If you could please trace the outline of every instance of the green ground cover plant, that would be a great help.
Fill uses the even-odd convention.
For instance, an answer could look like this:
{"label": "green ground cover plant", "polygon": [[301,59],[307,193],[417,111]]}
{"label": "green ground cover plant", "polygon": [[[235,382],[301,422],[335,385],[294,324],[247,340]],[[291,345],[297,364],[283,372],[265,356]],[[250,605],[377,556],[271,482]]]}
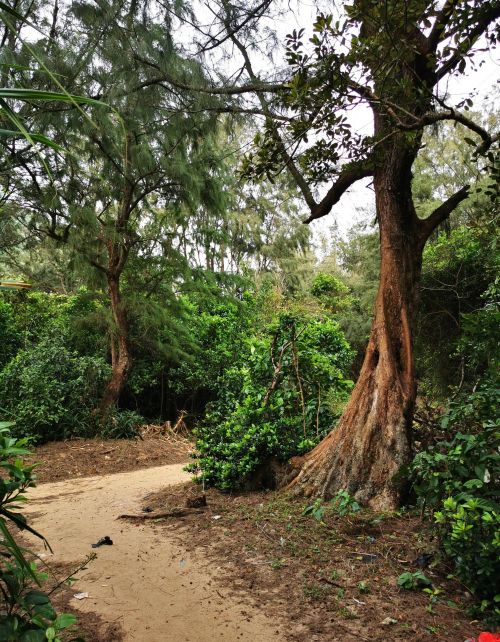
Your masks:
{"label": "green ground cover plant", "polygon": [[432,516],[442,549],[453,564],[455,574],[479,600],[479,610],[498,621],[500,617],[500,456],[499,452],[500,436],[500,401],[498,381],[489,379],[462,400],[452,404],[449,411],[443,418],[444,424],[455,426],[458,431],[451,440],[441,442],[416,456],[412,466],[415,490],[423,509],[427,509]]}

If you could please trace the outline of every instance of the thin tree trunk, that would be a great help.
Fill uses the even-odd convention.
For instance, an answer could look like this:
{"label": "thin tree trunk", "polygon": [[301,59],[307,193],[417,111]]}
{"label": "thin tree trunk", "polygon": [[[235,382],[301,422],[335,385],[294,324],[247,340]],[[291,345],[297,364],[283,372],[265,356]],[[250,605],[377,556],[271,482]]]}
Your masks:
{"label": "thin tree trunk", "polygon": [[108,258],[108,266],[105,270],[112,313],[115,326],[112,331],[111,344],[112,370],[111,378],[107,385],[99,407],[99,412],[101,419],[105,419],[113,407],[117,405],[132,365],[132,360],[129,348],[129,328],[126,312],[122,301],[120,289],[120,278],[123,272],[128,256],[130,248],[128,233],[128,226],[133,205],[134,183],[129,179],[130,165],[130,149],[133,135],[128,131],[126,138],[124,162],[125,180],[122,198],[115,223],[112,237],[107,240]]}
{"label": "thin tree trunk", "polygon": [[112,408],[118,403],[120,395],[126,382],[127,377],[132,365],[132,360],[128,343],[128,323],[121,298],[119,276],[108,276],[108,287],[110,298],[111,308],[116,329],[116,336],[112,337],[111,349],[112,365],[112,372],[110,380],[107,385],[99,407],[100,415],[103,417],[107,416]]}

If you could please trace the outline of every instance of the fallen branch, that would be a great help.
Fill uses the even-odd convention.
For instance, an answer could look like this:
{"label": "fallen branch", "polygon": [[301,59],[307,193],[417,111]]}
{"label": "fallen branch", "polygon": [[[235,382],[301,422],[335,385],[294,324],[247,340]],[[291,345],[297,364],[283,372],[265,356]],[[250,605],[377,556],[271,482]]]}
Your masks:
{"label": "fallen branch", "polygon": [[[80,571],[85,569],[90,562],[94,561],[97,557],[97,553],[90,553],[71,573],[61,580],[54,586],[51,589],[46,595],[51,595],[64,584],[67,584],[70,579]],[[46,565],[49,569],[48,565]]]}
{"label": "fallen branch", "polygon": [[192,514],[200,514],[204,512],[203,510],[196,510],[183,508],[179,508],[171,511],[163,511],[155,513],[147,513],[138,515],[136,514],[123,514],[118,516],[117,519],[147,520],[157,519],[172,518],[181,518],[186,517]]}

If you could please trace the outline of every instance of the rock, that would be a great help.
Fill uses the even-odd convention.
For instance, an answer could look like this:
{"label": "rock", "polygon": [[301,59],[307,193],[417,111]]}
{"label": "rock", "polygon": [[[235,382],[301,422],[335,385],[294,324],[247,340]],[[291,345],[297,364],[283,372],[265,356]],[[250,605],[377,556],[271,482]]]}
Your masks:
{"label": "rock", "polygon": [[387,626],[397,624],[398,621],[395,619],[390,617],[386,617],[381,623],[382,625]]}

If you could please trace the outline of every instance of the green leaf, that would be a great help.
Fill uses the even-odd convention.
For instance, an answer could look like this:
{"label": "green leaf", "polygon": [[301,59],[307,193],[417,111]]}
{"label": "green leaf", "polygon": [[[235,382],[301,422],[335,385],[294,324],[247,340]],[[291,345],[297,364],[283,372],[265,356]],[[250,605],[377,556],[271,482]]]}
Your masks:
{"label": "green leaf", "polygon": [[[32,140],[43,144],[57,151],[63,152],[66,151],[63,147],[59,145],[49,138],[43,135],[39,134],[35,134],[30,132],[29,134]],[[23,133],[20,131],[10,130],[4,129],[0,129],[0,136],[6,138],[18,138],[23,137]]]}
{"label": "green leaf", "polygon": [[9,553],[11,553],[21,568],[38,584],[38,579],[31,566],[26,559],[22,551],[10,533],[4,520],[0,516],[0,531],[2,532],[4,539],[4,544],[8,549]]}
{"label": "green leaf", "polygon": [[45,642],[46,638],[44,630],[31,630],[23,633],[20,639],[20,642]]}
{"label": "green leaf", "polygon": [[67,103],[95,105],[108,107],[108,105],[102,101],[90,98],[84,96],[74,95],[68,93],[29,89],[19,88],[8,88],[4,87],[0,89],[0,98],[24,101],[51,101]]}
{"label": "green leaf", "polygon": [[73,614],[67,613],[62,613],[57,616],[54,625],[58,630],[66,628],[73,625],[77,622],[77,618]]}
{"label": "green leaf", "polygon": [[2,507],[0,513],[5,516],[13,522],[16,526],[22,530],[26,530],[28,531],[37,537],[43,540],[48,547],[51,552],[53,552],[46,538],[33,528],[26,523],[26,520],[23,515],[17,514],[13,512]]}
{"label": "green leaf", "polygon": [[26,594],[25,599],[26,603],[32,605],[44,605],[51,602],[46,593],[39,591],[33,590]]}

